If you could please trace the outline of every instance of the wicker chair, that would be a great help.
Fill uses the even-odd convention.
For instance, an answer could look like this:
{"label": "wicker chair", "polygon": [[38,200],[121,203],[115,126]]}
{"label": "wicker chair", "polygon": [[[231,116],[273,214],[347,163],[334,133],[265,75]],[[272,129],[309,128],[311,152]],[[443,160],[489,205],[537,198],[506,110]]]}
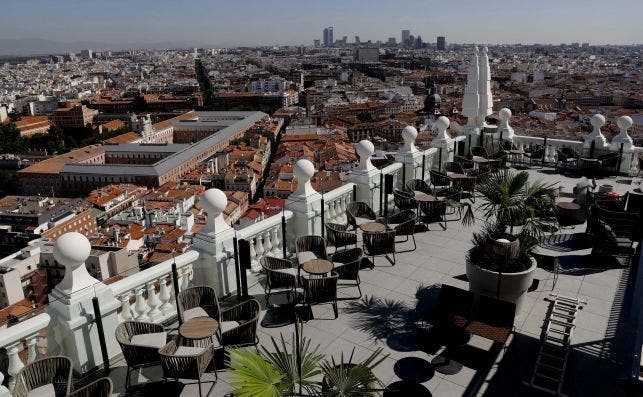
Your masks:
{"label": "wicker chair", "polygon": [[433,194],[433,190],[432,190],[427,182],[421,179],[412,179],[406,182],[406,190],[410,192],[414,192],[418,191],[429,195]]}
{"label": "wicker chair", "polygon": [[107,377],[102,377],[91,383],[77,390],[69,395],[68,397],[111,397],[113,390],[113,385],[111,379]]}
{"label": "wicker chair", "polygon": [[386,222],[389,228],[395,231],[395,236],[404,236],[404,240],[395,241],[397,243],[406,243],[411,237],[413,244],[413,249],[407,250],[397,251],[397,253],[414,251],[417,247],[415,239],[415,225],[417,222],[417,214],[413,211],[407,210],[387,217]]}
{"label": "wicker chair", "polygon": [[21,369],[16,378],[13,394],[14,397],[27,397],[33,391],[37,390],[40,395],[65,396],[71,392],[73,386],[72,375],[73,364],[70,358],[63,356],[50,356],[31,362]]}
{"label": "wicker chair", "polygon": [[332,255],[331,259],[334,265],[333,271],[338,274],[338,280],[343,280],[354,281],[356,287],[357,287],[360,295],[356,298],[361,298],[362,294],[360,284],[359,271],[363,256],[363,250],[359,248],[352,248]]}
{"label": "wicker chair", "polygon": [[475,147],[471,147],[470,151],[471,155],[476,157],[480,157],[484,159],[489,159],[489,155],[487,151],[484,147],[478,146],[473,146]]}
{"label": "wicker chair", "polygon": [[270,297],[274,290],[285,290],[288,298],[290,302],[290,294],[295,294],[300,274],[299,267],[293,267],[293,263],[287,259],[283,259],[270,256],[264,256],[260,258],[260,263],[266,274],[266,279],[264,289],[266,300],[266,305],[271,308]]}
{"label": "wicker chair", "polygon": [[[364,254],[371,257],[374,265],[374,256],[383,256],[394,266],[396,262],[395,253],[396,252],[395,245],[395,240],[396,234],[395,230],[389,230],[384,232],[370,233],[365,232],[363,236]],[[388,256],[391,254],[392,258]]]}
{"label": "wicker chair", "polygon": [[344,225],[335,223],[325,223],[326,236],[326,240],[328,244],[334,246],[336,251],[340,248],[345,248],[350,245],[354,245],[357,246],[357,232],[348,231],[348,225]]}
{"label": "wicker chair", "polygon": [[463,174],[465,174],[465,170],[461,163],[453,161],[454,162],[446,162],[444,165],[444,171],[448,173]]}
{"label": "wicker chair", "polygon": [[562,168],[563,172],[567,171],[571,166],[577,167],[578,161],[578,153],[571,148],[563,147],[556,151],[557,155],[556,170],[558,170]]}
{"label": "wicker chair", "polygon": [[475,164],[473,161],[461,156],[455,156],[454,158],[454,162],[460,164],[466,174],[474,169]]}
{"label": "wicker chair", "polygon": [[419,208],[420,212],[419,216],[422,222],[426,225],[430,223],[437,222],[439,223],[442,222],[442,226],[445,231],[447,228],[446,214],[447,206],[447,202],[443,200],[437,200],[435,201],[429,201],[421,202]]}
{"label": "wicker chair", "polygon": [[597,157],[602,171],[610,175],[618,172],[617,168],[620,157],[620,153],[607,153]]}
{"label": "wicker chair", "polygon": [[472,170],[469,170],[466,174],[472,177],[475,177],[475,183],[479,183],[483,181],[491,173],[491,169],[485,166],[481,166],[477,168]]}
{"label": "wicker chair", "polygon": [[542,165],[542,161],[544,157],[545,153],[545,149],[541,146],[537,146],[531,151],[523,153],[525,157],[529,159],[529,166],[531,167],[536,162],[540,162],[540,165]]}
{"label": "wicker chair", "polygon": [[352,228],[356,230],[361,224],[377,220],[377,216],[373,210],[369,207],[367,203],[359,201],[347,203],[346,209],[347,221]]}
{"label": "wicker chair", "polygon": [[393,192],[394,198],[394,204],[396,208],[400,211],[411,210],[417,210],[417,203],[415,199],[414,200],[414,195],[410,192],[395,189]]}
{"label": "wicker chair", "polygon": [[337,291],[338,273],[332,272],[330,276],[324,277],[302,277],[302,284],[304,292],[304,301],[306,305],[310,307],[313,304],[317,304],[328,303],[332,304],[333,310],[336,318],[338,317],[337,298]]}
{"label": "wicker chair", "polygon": [[[159,352],[163,375],[165,382],[168,378],[196,380],[199,388],[199,396],[202,396],[201,383],[201,377],[204,374],[214,355],[214,347],[211,345],[203,347],[177,346],[176,341],[169,341]],[[215,380],[211,381],[212,385],[205,396],[209,396],[218,378],[215,369]]]}
{"label": "wicker chair", "polygon": [[619,257],[627,258],[628,264],[631,264],[631,260],[635,252],[633,247],[635,240],[632,239],[632,233],[624,232],[616,230],[606,222],[601,219],[598,219],[593,229],[592,236],[592,255]]}
{"label": "wicker chair", "polygon": [[436,189],[442,187],[447,187],[451,185],[451,180],[446,173],[434,170],[430,170],[430,176],[431,184],[433,185],[433,189]]}
{"label": "wicker chair", "polygon": [[639,215],[639,217],[643,217],[643,193],[639,193],[630,191],[627,196],[627,212],[633,213]]}
{"label": "wicker chair", "polygon": [[254,299],[250,299],[227,309],[223,310],[221,314],[221,344],[224,346],[244,346],[257,345],[258,341],[257,334],[257,327],[259,319],[260,309],[260,305],[258,301]]}
{"label": "wicker chair", "polygon": [[[116,339],[120,346],[127,365],[126,384],[126,389],[129,389],[130,381],[130,373],[132,369],[140,369],[151,366],[160,365],[160,360],[158,351],[167,341],[167,335],[163,336],[165,333],[164,327],[159,324],[134,321],[125,321],[118,325],[115,332]],[[158,341],[153,344],[138,342],[135,337],[141,335],[151,335],[158,336]]]}
{"label": "wicker chair", "polygon": [[196,317],[201,317],[205,316],[210,317],[220,322],[220,309],[217,295],[213,287],[205,286],[195,286],[186,289],[179,292],[178,297],[178,306],[182,321],[184,322]]}
{"label": "wicker chair", "polygon": [[489,166],[493,169],[497,169],[506,168],[507,164],[508,156],[504,151],[498,151],[490,155],[489,160],[495,160],[488,162]]}
{"label": "wicker chair", "polygon": [[315,259],[327,259],[328,257],[326,248],[327,244],[326,240],[323,237],[315,235],[307,235],[296,238],[296,252],[299,266],[303,265],[306,262]]}
{"label": "wicker chair", "polygon": [[462,198],[463,188],[460,186],[452,186],[447,188],[442,189],[436,192],[435,196],[440,199],[447,201],[447,207],[451,207],[451,211],[446,212],[446,215],[454,214],[458,212],[460,219],[462,215],[462,209],[459,205],[455,205],[455,203],[460,203]]}

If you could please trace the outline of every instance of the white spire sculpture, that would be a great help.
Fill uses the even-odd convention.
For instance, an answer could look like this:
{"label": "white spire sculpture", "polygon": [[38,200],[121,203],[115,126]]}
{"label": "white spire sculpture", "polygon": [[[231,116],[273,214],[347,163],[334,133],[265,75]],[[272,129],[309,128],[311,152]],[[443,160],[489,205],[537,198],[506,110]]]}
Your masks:
{"label": "white spire sculpture", "polygon": [[487,47],[484,47],[482,52],[479,52],[477,45],[470,61],[467,78],[467,82],[463,98],[462,113],[468,117],[467,123],[462,129],[462,135],[478,135],[485,126],[485,118],[492,113],[493,101],[490,82],[490,71]]}

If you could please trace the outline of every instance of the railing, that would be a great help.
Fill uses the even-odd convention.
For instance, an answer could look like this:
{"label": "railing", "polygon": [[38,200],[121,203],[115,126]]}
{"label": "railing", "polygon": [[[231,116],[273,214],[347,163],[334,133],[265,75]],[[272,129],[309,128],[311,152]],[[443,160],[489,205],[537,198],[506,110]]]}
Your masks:
{"label": "railing", "polygon": [[250,253],[253,270],[257,270],[260,268],[259,263],[260,258],[265,255],[269,255],[279,257],[283,257],[283,240],[282,217],[287,221],[292,218],[293,214],[290,210],[284,210],[282,214],[277,214],[237,231],[237,238],[247,240],[250,244]]}
{"label": "railing", "polygon": [[518,150],[524,151],[529,145],[537,145],[544,146],[545,150],[544,157],[544,163],[556,163],[558,159],[557,152],[560,149],[565,147],[573,149],[579,153],[581,153],[583,146],[583,142],[579,141],[564,140],[558,139],[551,139],[542,137],[520,136],[515,136],[512,143],[516,146]]}
{"label": "railing", "polygon": [[172,264],[176,262],[179,289],[182,290],[188,287],[192,276],[192,263],[197,259],[199,254],[194,251],[190,251],[177,256],[173,260],[168,260],[135,274],[129,276],[110,285],[115,297],[121,302],[120,311],[120,321],[127,321],[131,320],[162,323],[167,321],[176,316],[177,312],[173,288]]}
{"label": "railing", "polygon": [[48,314],[42,313],[5,329],[0,332],[0,348],[6,349],[8,360],[7,374],[12,378],[9,381],[9,390],[2,385],[5,375],[0,371],[0,396],[10,396],[14,386],[16,377],[25,364],[18,354],[26,348],[28,350],[27,357],[27,363],[33,362],[37,358],[38,354],[36,347],[39,338],[44,338],[44,336],[40,335],[40,331],[46,328],[49,324],[51,319]]}
{"label": "railing", "polygon": [[354,183],[346,183],[340,187],[323,194],[324,206],[324,222],[339,223],[346,223],[347,219],[345,214],[347,204],[352,201],[353,189]]}

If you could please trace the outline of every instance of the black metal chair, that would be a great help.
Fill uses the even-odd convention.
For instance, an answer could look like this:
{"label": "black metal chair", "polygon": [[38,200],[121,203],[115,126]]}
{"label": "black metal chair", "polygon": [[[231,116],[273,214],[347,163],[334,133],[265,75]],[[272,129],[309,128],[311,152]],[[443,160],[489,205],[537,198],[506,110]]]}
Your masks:
{"label": "black metal chair", "polygon": [[102,377],[79,389],[68,395],[68,397],[111,397],[113,390],[113,385],[111,379],[107,377]]}
{"label": "black metal chair", "polygon": [[[396,234],[395,230],[388,230],[388,231],[372,233],[364,232],[363,235],[364,255],[372,257],[372,263],[375,264],[375,256],[383,256],[394,266],[396,261],[395,256],[396,249],[395,248],[395,240]],[[388,256],[392,254],[392,258]]]}
{"label": "black metal chair", "polygon": [[394,199],[394,204],[398,211],[413,210],[417,210],[417,203],[412,192],[403,191],[396,189],[393,191]]}
{"label": "black metal chair", "polygon": [[345,225],[334,223],[325,223],[326,239],[327,243],[335,247],[335,252],[341,248],[346,248],[347,246],[354,245],[357,247],[357,233],[352,231],[347,230],[349,225]]}
{"label": "black metal chair", "polygon": [[473,161],[461,156],[455,156],[454,158],[454,162],[460,164],[460,166],[464,169],[465,173],[467,173],[473,170],[475,166],[475,164]]}
{"label": "black metal chair", "polygon": [[329,303],[332,305],[335,317],[336,319],[338,316],[337,299],[337,293],[338,273],[332,272],[330,276],[322,277],[302,277],[302,284],[304,292],[304,303],[309,307],[313,304]]}
{"label": "black metal chair", "polygon": [[326,247],[327,245],[326,241],[323,237],[315,235],[308,235],[304,236],[301,236],[296,239],[296,253],[299,266],[302,266],[305,262],[316,259],[328,259]]}
{"label": "black metal chair", "polygon": [[420,202],[419,209],[420,212],[419,217],[422,222],[426,225],[436,222],[440,223],[441,222],[444,224],[440,226],[442,226],[445,231],[447,228],[446,214],[447,210],[447,202],[443,200],[437,200],[435,201],[424,201]]}
{"label": "black metal chair", "polygon": [[627,196],[627,203],[626,207],[628,212],[638,214],[640,218],[643,218],[643,193],[639,193],[630,191]]}
{"label": "black metal chair", "polygon": [[412,193],[413,192],[418,191],[427,194],[431,195],[433,194],[433,190],[432,190],[427,182],[421,179],[412,179],[408,181],[407,181],[405,186],[407,191]]}
{"label": "black metal chair", "polygon": [[472,156],[480,157],[484,159],[489,159],[489,155],[487,151],[484,147],[478,146],[475,146],[470,148],[471,157]]}
{"label": "black metal chair", "polygon": [[571,166],[576,167],[578,166],[578,161],[579,155],[573,148],[563,147],[557,150],[556,170],[558,170],[562,167],[563,172],[567,171]]}
{"label": "black metal chair", "polygon": [[254,346],[258,345],[257,329],[260,311],[260,304],[256,299],[251,299],[225,309],[221,313],[221,344],[224,346]]}
{"label": "black metal chair", "polygon": [[350,226],[355,230],[362,224],[364,223],[376,221],[378,218],[374,211],[370,207],[367,203],[359,201],[347,203],[346,209],[347,221]]}
{"label": "black metal chair", "polygon": [[353,281],[359,292],[359,296],[356,298],[361,298],[362,294],[360,286],[361,281],[359,277],[359,272],[363,256],[363,250],[360,248],[352,248],[333,254],[331,260],[333,263],[333,270],[338,276],[338,280],[342,280]]}
{"label": "black metal chair", "polygon": [[270,256],[263,256],[260,260],[261,265],[266,274],[266,278],[264,287],[264,291],[266,299],[266,305],[271,308],[270,297],[275,290],[285,291],[289,302],[291,293],[295,296],[300,274],[300,267],[294,267],[292,261],[287,259],[278,258]]}
{"label": "black metal chair", "polygon": [[411,210],[405,210],[386,218],[387,227],[395,231],[395,236],[404,236],[403,240],[396,241],[396,244],[408,242],[410,236],[413,243],[413,248],[409,250],[397,250],[397,253],[414,251],[417,247],[415,239],[415,226],[417,222],[417,214]]}
{"label": "black metal chair", "polygon": [[463,189],[461,186],[452,186],[440,190],[435,193],[436,198],[443,200],[447,202],[447,207],[451,207],[452,211],[446,213],[445,215],[455,214],[457,210],[460,220],[462,216],[462,207],[458,205],[461,201],[462,197]]}
{"label": "black metal chair", "polygon": [[524,156],[528,159],[529,159],[529,167],[533,166],[535,162],[540,162],[539,166],[540,164],[542,167],[542,162],[544,158],[545,152],[545,150],[543,146],[536,146],[533,150],[524,152]]}
{"label": "black metal chair", "polygon": [[596,158],[599,160],[600,169],[608,175],[619,173],[617,169],[620,157],[620,153],[606,153],[601,155]]}
{"label": "black metal chair", "polygon": [[446,173],[434,170],[430,170],[430,176],[431,184],[433,185],[433,189],[437,189],[443,187],[447,187],[451,185],[451,181],[447,174]]}
{"label": "black metal chair", "polygon": [[447,174],[449,173],[462,174],[466,174],[465,170],[461,163],[457,162],[453,161],[455,162],[448,162],[444,163],[444,170]]}

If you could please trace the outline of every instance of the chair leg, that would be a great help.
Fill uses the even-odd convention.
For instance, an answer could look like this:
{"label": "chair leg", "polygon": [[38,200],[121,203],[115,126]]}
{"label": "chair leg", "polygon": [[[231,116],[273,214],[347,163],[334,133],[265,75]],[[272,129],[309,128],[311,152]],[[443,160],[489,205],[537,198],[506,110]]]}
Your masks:
{"label": "chair leg", "polygon": [[199,397],[202,397],[201,382],[200,377],[198,377],[197,380],[197,382],[199,390]]}
{"label": "chair leg", "polygon": [[333,303],[333,307],[335,318],[336,320],[338,317],[338,312],[337,301],[334,301]]}
{"label": "chair leg", "polygon": [[130,373],[131,371],[129,366],[127,366],[126,378],[126,382],[125,387],[127,391],[130,387]]}

